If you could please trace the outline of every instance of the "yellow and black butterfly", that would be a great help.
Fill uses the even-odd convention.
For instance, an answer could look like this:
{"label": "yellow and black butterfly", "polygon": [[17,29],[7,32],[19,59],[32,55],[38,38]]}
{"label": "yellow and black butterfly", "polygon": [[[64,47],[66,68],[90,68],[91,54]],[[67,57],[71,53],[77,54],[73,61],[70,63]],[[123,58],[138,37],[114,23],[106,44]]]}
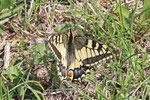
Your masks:
{"label": "yellow and black butterfly", "polygon": [[48,44],[50,48],[54,54],[57,60],[57,66],[58,74],[63,77],[60,78],[65,79],[68,77],[72,80],[79,80],[83,77],[85,76],[85,75],[89,70],[93,66],[101,62],[106,61],[113,58],[112,54],[107,46],[100,42],[85,36],[75,36],[75,34],[70,30],[68,34],[56,34],[52,35],[50,39]]}

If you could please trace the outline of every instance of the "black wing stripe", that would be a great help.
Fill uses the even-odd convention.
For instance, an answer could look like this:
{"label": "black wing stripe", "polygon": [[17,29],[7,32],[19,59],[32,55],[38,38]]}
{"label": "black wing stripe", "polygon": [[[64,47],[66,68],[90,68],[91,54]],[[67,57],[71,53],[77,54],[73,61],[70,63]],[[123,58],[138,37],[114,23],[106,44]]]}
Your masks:
{"label": "black wing stripe", "polygon": [[60,37],[61,38],[60,34],[58,37],[59,38],[58,41],[59,39],[58,43],[62,42],[61,41]]}
{"label": "black wing stripe", "polygon": [[105,51],[106,51],[106,54],[109,50],[107,47]]}
{"label": "black wing stripe", "polygon": [[51,48],[52,46],[53,51],[57,56],[60,60],[62,57],[60,53],[56,47],[51,43],[50,42]]}
{"label": "black wing stripe", "polygon": [[55,40],[56,46],[58,42],[57,38],[59,37],[57,36],[56,35]]}
{"label": "black wing stripe", "polygon": [[96,46],[96,41],[93,41],[92,44],[92,48],[95,48]]}
{"label": "black wing stripe", "polygon": [[97,50],[98,50],[99,53],[102,49],[102,46],[104,45],[100,44],[99,45],[99,46]]}
{"label": "black wing stripe", "polygon": [[105,58],[111,56],[109,55],[113,55],[110,53],[105,53],[107,54],[102,54],[94,57],[88,58],[83,60],[83,65],[90,64],[92,64],[99,61],[99,60],[103,60]]}

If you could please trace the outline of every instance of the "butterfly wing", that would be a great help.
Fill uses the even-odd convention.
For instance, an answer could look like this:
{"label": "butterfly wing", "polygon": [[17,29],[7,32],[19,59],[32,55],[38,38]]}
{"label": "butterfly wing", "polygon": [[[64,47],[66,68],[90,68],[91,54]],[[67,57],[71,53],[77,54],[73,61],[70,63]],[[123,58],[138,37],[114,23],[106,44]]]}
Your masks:
{"label": "butterfly wing", "polygon": [[87,73],[88,73],[90,68],[92,68],[92,66],[96,65],[101,62],[106,61],[108,61],[113,58],[112,54],[108,48],[107,46],[100,42],[86,37],[75,37],[75,38],[74,44],[75,48],[76,53],[75,51],[76,60],[78,61],[79,65],[74,67],[76,68],[74,69],[78,69],[78,72],[81,71],[83,72],[81,73],[74,73],[75,79],[79,79],[86,76],[84,75]]}
{"label": "butterfly wing", "polygon": [[107,46],[108,45],[105,45],[102,43],[98,41],[90,39],[91,38],[83,37],[75,37],[75,48],[77,49],[76,52],[77,50],[76,55],[76,59],[77,57],[78,61],[82,61],[82,63],[84,66],[88,66],[89,67],[97,64],[103,61],[108,61],[108,60],[113,58],[112,54]]}
{"label": "butterfly wing", "polygon": [[67,64],[67,60],[65,59],[66,57],[67,50],[66,52],[67,48],[66,50],[67,46],[66,43],[68,36],[65,34],[56,34],[52,35],[49,41],[49,44],[48,45],[52,51],[57,60],[57,65],[58,75],[65,77],[66,70],[67,68],[66,69]]}

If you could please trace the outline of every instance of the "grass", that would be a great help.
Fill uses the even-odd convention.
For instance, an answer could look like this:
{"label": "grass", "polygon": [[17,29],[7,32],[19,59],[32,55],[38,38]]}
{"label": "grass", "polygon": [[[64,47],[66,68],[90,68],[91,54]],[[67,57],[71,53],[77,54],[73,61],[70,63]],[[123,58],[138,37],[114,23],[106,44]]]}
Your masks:
{"label": "grass", "polygon": [[[25,0],[20,4],[14,2],[14,6],[16,3],[15,11],[10,17],[10,8],[2,13],[0,13],[0,22],[8,18],[10,21],[5,22],[5,24],[0,25],[0,36],[1,40],[7,42],[11,43],[11,54],[9,68],[7,69],[1,69],[0,74],[1,72],[0,81],[0,99],[8,99],[6,100],[15,99],[31,99],[39,100],[50,99],[50,97],[57,99],[67,99],[65,98],[74,99],[95,99],[102,100],[111,99],[109,100],[124,99],[150,99],[150,60],[149,45],[150,41],[149,36],[150,36],[149,27],[149,14],[149,6],[150,2],[148,0],[137,2],[132,6],[131,2],[129,3],[119,0],[119,2],[115,1],[106,1],[108,2],[101,1],[99,5],[97,1],[86,0],[82,2],[77,2],[70,0],[67,2],[61,2],[53,1],[55,2],[38,1],[30,3]],[[108,63],[104,62],[94,67],[90,74],[86,76],[82,83],[72,83],[68,81],[59,81],[56,68],[56,62],[51,52],[47,46],[47,44],[40,40],[40,41],[36,39],[42,38],[46,40],[51,33],[58,32],[62,32],[70,28],[72,26],[75,32],[86,33],[90,33],[94,38],[103,42],[111,46],[117,50],[117,54],[113,53],[114,59],[112,62]],[[2,63],[5,62],[3,58],[4,52],[2,52],[5,49],[0,49],[1,52],[0,61]],[[6,40],[3,39],[4,33],[8,34]],[[16,9],[21,7],[23,9]],[[14,14],[18,14],[15,17]],[[5,7],[2,9],[6,9]],[[11,34],[15,33],[15,35]]]}

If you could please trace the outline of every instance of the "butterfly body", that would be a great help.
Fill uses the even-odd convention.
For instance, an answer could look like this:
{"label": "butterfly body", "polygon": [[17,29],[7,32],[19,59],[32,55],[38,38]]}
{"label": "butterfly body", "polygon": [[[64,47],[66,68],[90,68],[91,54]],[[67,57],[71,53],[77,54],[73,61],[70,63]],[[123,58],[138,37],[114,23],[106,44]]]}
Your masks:
{"label": "butterfly body", "polygon": [[49,46],[52,51],[57,59],[57,67],[59,75],[62,76],[62,79],[66,79],[68,77],[72,80],[79,80],[83,77],[84,77],[87,72],[90,71],[87,69],[93,68],[91,67],[101,62],[112,58],[112,55],[107,46],[100,42],[92,39],[86,38],[88,37],[76,36],[70,30],[68,34],[58,34],[52,35],[52,37],[50,39]]}

